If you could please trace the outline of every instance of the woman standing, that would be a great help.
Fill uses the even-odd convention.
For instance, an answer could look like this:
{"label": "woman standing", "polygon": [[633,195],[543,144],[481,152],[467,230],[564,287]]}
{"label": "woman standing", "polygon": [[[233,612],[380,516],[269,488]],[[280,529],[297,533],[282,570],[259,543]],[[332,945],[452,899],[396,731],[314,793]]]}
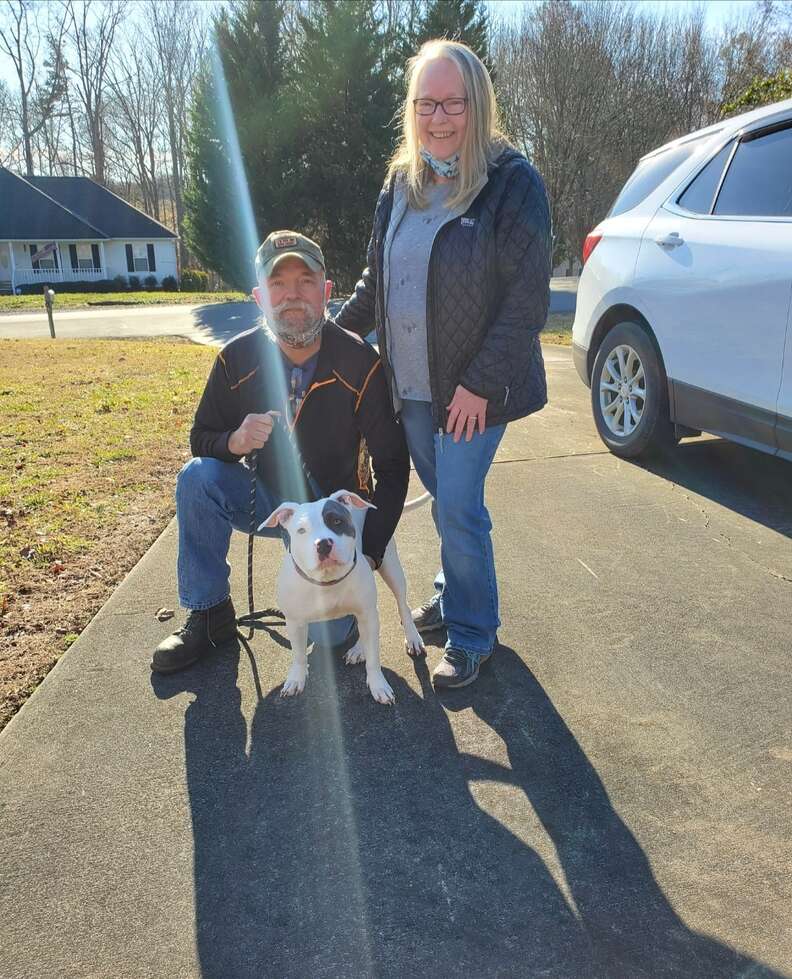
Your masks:
{"label": "woman standing", "polygon": [[538,410],[546,403],[546,381],[539,339],[548,311],[551,239],[549,208],[542,180],[529,162],[498,132],[496,99],[488,71],[472,50],[462,43],[442,40],[426,43],[408,64],[408,93],[403,109],[402,137],[377,202],[366,267],[354,293],[335,318],[338,325],[365,336],[375,326],[382,360],[418,476],[434,498],[433,514],[440,539],[442,570],[435,579],[436,594],[412,615],[422,635],[447,628],[447,648],[432,676],[435,687],[456,688],[472,683],[497,642],[498,596],[489,515],[484,502],[485,479],[507,423]]}

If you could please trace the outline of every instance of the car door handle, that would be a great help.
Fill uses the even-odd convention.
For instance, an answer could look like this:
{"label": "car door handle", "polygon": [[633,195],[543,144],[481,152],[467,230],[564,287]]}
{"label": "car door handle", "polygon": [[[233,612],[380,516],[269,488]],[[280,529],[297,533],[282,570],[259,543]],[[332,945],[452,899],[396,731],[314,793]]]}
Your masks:
{"label": "car door handle", "polygon": [[684,239],[680,236],[678,232],[673,232],[668,235],[656,238],[655,240],[658,245],[668,248],[674,248],[684,244]]}

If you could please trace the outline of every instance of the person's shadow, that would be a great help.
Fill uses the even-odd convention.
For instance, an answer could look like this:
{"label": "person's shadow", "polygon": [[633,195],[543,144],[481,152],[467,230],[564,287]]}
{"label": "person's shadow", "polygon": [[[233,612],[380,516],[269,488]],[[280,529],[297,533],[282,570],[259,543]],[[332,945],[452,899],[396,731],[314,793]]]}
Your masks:
{"label": "person's shadow", "polygon": [[[398,701],[393,709],[375,704],[366,691],[361,667],[347,668],[325,651],[313,654],[307,691],[298,699],[281,700],[278,686],[258,700],[249,740],[237,682],[237,669],[251,669],[246,655],[225,653],[179,677],[153,677],[155,693],[163,698],[188,689],[196,694],[185,715],[186,768],[194,831],[196,927],[199,960],[204,977],[400,976],[427,973],[443,976],[600,977],[639,978],[777,976],[772,970],[689,928],[677,916],[656,881],[644,852],[614,809],[595,770],[540,685],[513,650],[501,646],[473,688],[435,697],[425,661],[415,662],[422,695],[387,670]],[[521,817],[533,810],[556,850],[566,884],[566,896],[538,853],[479,805],[470,786],[481,781],[506,784],[504,817]],[[460,738],[480,739],[481,720],[488,726],[489,756],[506,753],[507,766],[477,756],[475,744],[457,744],[446,711],[473,709],[477,723],[456,725]],[[258,648],[259,660],[273,650]]]}

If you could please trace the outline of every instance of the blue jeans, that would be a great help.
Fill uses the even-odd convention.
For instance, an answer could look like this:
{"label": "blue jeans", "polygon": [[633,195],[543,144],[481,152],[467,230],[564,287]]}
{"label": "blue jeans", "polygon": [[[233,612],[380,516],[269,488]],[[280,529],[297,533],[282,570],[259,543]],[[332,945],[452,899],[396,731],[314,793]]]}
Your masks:
{"label": "blue jeans", "polygon": [[455,444],[451,435],[445,434],[441,438],[433,423],[430,404],[426,402],[403,400],[401,416],[410,453],[420,480],[434,498],[432,513],[441,544],[441,571],[435,580],[448,637],[448,645],[463,649],[475,659],[488,655],[493,649],[499,624],[497,587],[493,550],[490,536],[491,522],[484,501],[485,480],[506,425],[488,427],[483,435],[476,432],[469,443],[463,438]]}
{"label": "blue jeans", "polygon": [[[180,605],[191,610],[205,610],[223,602],[230,594],[228,553],[232,529],[249,533],[250,470],[238,463],[228,463],[212,458],[193,458],[182,468],[177,480],[176,497],[179,544],[177,568]],[[354,624],[354,617],[348,616],[331,622],[312,623],[309,628],[309,641],[325,645],[337,645],[347,638]],[[255,527],[265,520],[282,501],[274,499],[270,489],[257,478]],[[257,536],[281,538],[280,527],[256,531]]]}

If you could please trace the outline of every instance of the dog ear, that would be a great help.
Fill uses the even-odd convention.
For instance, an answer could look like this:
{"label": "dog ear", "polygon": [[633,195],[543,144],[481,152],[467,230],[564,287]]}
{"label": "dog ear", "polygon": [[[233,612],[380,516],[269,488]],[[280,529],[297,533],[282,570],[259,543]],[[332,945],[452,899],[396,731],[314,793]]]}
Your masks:
{"label": "dog ear", "polygon": [[259,525],[258,530],[265,528],[273,528],[278,524],[283,525],[290,519],[298,508],[298,504],[291,502],[285,502],[275,509],[265,521]]}
{"label": "dog ear", "polygon": [[347,490],[339,490],[330,495],[329,499],[335,500],[351,508],[367,508],[376,509],[376,506],[365,500],[355,493]]}

